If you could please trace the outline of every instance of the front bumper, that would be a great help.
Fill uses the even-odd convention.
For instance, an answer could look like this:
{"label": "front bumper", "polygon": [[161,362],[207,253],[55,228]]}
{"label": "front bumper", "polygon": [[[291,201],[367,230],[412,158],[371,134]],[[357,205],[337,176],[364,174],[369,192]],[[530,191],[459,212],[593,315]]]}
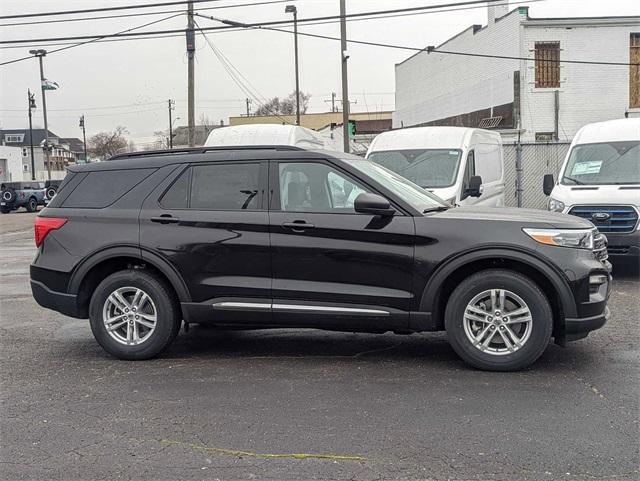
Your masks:
{"label": "front bumper", "polygon": [[614,234],[608,233],[606,234],[608,242],[607,250],[610,258],[614,261],[633,258],[638,259],[640,258],[640,231],[636,230],[634,232],[626,234]]}
{"label": "front bumper", "polygon": [[582,318],[565,318],[564,327],[564,341],[566,342],[580,339],[586,337],[591,331],[596,330],[604,326],[610,316],[610,310],[606,306],[603,313],[592,317]]}

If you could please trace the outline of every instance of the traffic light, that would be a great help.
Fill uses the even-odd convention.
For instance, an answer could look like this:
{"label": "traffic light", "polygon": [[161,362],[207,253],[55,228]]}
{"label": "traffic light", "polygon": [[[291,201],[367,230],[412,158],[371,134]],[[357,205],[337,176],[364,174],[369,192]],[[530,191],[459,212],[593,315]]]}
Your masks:
{"label": "traffic light", "polygon": [[348,123],[349,138],[351,138],[355,137],[356,133],[356,122],[351,120]]}

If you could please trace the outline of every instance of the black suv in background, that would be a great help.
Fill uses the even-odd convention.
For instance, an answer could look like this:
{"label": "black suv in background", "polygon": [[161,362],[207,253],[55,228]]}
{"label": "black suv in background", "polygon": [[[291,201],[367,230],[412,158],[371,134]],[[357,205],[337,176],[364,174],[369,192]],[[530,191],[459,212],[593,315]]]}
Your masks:
{"label": "black suv in background", "polygon": [[542,354],[552,337],[560,344],[583,337],[606,322],[611,281],[605,238],[587,221],[568,215],[523,209],[451,208],[440,199],[385,168],[358,157],[335,152],[309,151],[291,147],[253,146],[123,154],[107,162],[72,167],[53,200],[39,215],[34,229],[38,251],[31,267],[31,291],[39,304],[72,317],[89,318],[94,337],[106,351],[122,359],[146,359],[161,353],[176,336],[182,323],[211,323],[222,328],[305,327],[347,331],[408,333],[445,330],[455,351],[469,364],[487,370],[516,370],[528,366]]}

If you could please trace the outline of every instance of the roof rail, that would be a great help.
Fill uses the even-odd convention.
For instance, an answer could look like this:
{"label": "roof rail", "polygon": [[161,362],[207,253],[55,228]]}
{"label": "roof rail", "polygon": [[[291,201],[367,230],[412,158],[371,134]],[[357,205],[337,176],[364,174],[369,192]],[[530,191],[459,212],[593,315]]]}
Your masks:
{"label": "roof rail", "polygon": [[211,151],[240,150],[274,150],[295,151],[306,150],[300,147],[288,145],[242,145],[240,146],[208,146],[194,147],[175,149],[168,149],[132,152],[117,154],[107,159],[107,161],[133,157],[156,156],[178,154],[192,154],[205,153]]}

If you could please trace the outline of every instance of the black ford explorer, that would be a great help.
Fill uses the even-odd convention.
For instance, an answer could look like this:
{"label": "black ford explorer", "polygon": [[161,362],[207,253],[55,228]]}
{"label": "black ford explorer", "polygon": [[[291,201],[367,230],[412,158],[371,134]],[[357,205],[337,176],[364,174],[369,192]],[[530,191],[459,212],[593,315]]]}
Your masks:
{"label": "black ford explorer", "polygon": [[[210,323],[221,328],[305,327],[347,331],[409,333],[446,330],[453,349],[470,365],[483,369],[501,371],[522,369],[537,360],[552,338],[560,345],[581,338],[606,323],[611,279],[605,239],[589,221],[562,214],[520,209],[450,207],[443,201],[380,165],[346,154],[303,150],[293,147],[253,146],[123,154],[107,162],[71,167],[56,196],[38,216],[34,230],[38,251],[31,267],[31,287],[38,304],[72,317],[89,318],[94,337],[106,351],[121,359],[147,359],[165,350],[176,336],[182,323]],[[481,179],[474,178],[467,195],[477,195]]]}

